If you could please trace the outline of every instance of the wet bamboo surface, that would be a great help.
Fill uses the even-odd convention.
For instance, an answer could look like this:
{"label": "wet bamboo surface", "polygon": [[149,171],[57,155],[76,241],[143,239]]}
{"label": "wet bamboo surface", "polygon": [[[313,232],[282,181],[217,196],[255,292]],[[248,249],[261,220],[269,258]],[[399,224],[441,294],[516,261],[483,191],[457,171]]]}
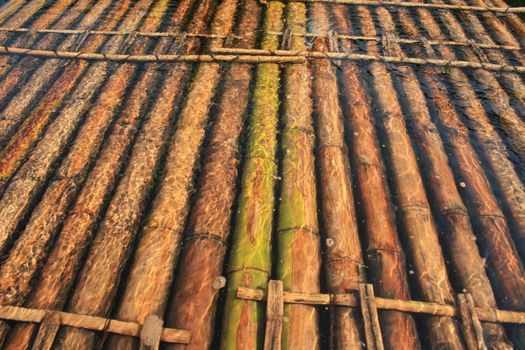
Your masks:
{"label": "wet bamboo surface", "polygon": [[[525,311],[525,80],[519,71],[483,69],[483,64],[525,65],[525,26],[517,14],[478,11],[483,6],[506,8],[504,0],[413,0],[411,6],[294,1],[220,0],[99,1],[83,0],[11,0],[0,3],[0,27],[29,29],[0,31],[0,46],[42,50],[127,55],[208,55],[208,61],[142,62],[0,55],[0,304],[105,317],[142,325],[149,314],[162,318],[166,327],[192,331],[191,343],[165,345],[171,349],[263,349],[265,329],[265,302],[237,298],[237,288],[266,289],[269,279],[281,279],[286,293],[358,293],[360,283],[373,283],[377,298],[423,301],[457,307],[457,293],[471,293],[476,308]],[[324,302],[328,305],[284,304],[282,349],[358,349],[366,342],[361,310]],[[378,311],[385,349],[467,349],[460,318],[454,314],[418,315],[396,309]],[[139,338],[61,326],[52,348],[73,349],[138,349]],[[482,321],[481,325],[487,349],[525,348],[525,327]],[[0,321],[0,348],[31,349],[40,326],[36,324]],[[406,63],[405,58],[474,62],[470,68]],[[394,62],[341,58],[346,53],[400,58]],[[275,58],[259,64],[254,60],[234,61],[236,53],[256,58],[262,52]],[[136,35],[132,33],[180,33],[176,35]],[[230,55],[233,59],[226,63],[213,55]]]}

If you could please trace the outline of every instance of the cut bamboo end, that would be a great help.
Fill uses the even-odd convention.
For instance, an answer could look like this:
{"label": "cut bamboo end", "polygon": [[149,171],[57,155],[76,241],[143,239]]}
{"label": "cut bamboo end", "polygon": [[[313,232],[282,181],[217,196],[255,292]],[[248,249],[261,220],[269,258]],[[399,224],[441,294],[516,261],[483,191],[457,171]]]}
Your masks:
{"label": "cut bamboo end", "polygon": [[[147,331],[148,339],[155,341],[159,337],[155,335],[160,331],[160,341],[171,343],[189,344],[191,337],[191,332],[185,330],[170,328],[159,328],[157,324],[153,325],[155,320],[147,321],[143,326],[137,323],[108,319],[101,317],[70,313],[59,311],[42,310],[11,306],[0,306],[0,319],[13,321],[37,323],[42,323],[37,339],[42,346],[41,349],[46,349],[46,346],[52,344],[52,340],[59,326],[66,326],[110,333],[127,336],[140,337],[144,343],[145,338],[143,332],[144,328],[153,329],[153,332]],[[148,337],[153,333],[154,337]]]}
{"label": "cut bamboo end", "polygon": [[[450,317],[458,318],[461,314],[459,309],[455,306],[428,302],[375,297],[376,306],[378,310],[388,310],[437,316]],[[331,305],[349,307],[355,308],[360,306],[359,298],[354,294],[316,294],[283,292],[283,297],[284,303],[314,305]],[[525,324],[525,312],[521,312],[486,308],[475,307],[474,309],[480,321],[502,323]],[[248,300],[261,301],[266,300],[267,296],[266,292],[260,289],[241,288],[237,289],[237,298],[244,300]]]}

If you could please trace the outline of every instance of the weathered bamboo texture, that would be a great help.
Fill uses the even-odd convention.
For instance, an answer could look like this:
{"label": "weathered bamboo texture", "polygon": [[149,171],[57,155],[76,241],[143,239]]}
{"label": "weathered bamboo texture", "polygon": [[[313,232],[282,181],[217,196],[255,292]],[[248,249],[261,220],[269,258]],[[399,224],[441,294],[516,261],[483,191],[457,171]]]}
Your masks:
{"label": "weathered bamboo texture", "polygon": [[[128,85],[134,76],[135,66],[130,65],[118,68],[101,90],[99,96],[94,102],[70,150],[47,187],[42,199],[34,210],[24,230],[6,259],[0,266],[0,274],[3,278],[0,282],[0,303],[7,305],[20,305],[31,290],[30,283],[41,266],[56,232],[58,225],[63,221],[69,207],[84,180],[90,165],[95,157],[113,118],[115,112],[119,106]],[[146,18],[143,24],[143,28],[156,28],[160,23],[158,16]],[[25,199],[25,203],[17,203],[22,211],[32,202],[34,195],[29,194]],[[155,4],[155,10],[167,9],[167,1],[160,1]],[[50,168],[52,162],[48,162],[28,167],[32,170],[42,167]],[[127,115],[117,120],[119,124],[130,123],[131,119],[125,119]],[[19,196],[23,191],[17,188]],[[40,188],[43,184],[35,184]]]}
{"label": "weathered bamboo texture", "polygon": [[[130,90],[113,128],[97,162],[83,186],[79,196],[64,223],[57,241],[42,271],[37,289],[31,296],[26,304],[34,308],[47,309],[61,309],[65,302],[72,283],[80,266],[83,253],[91,238],[93,228],[114,185],[134,136],[147,110],[148,101],[157,81],[162,79],[162,71],[158,65],[148,65],[134,87]],[[18,325],[12,333],[8,349],[24,349],[29,347],[32,335],[35,330],[35,325]],[[180,3],[170,20],[169,28],[176,30],[181,27],[193,2],[188,0]],[[143,138],[148,138],[159,130],[164,130],[168,128],[164,115],[145,124],[143,132],[136,143],[140,143]],[[136,65],[124,65],[119,67],[114,75],[126,87],[133,76]],[[202,16],[207,11],[198,11],[194,18],[194,28],[199,29],[204,26]],[[168,42],[157,44],[156,50],[162,51]],[[150,20],[143,23],[146,28],[154,25]],[[160,1],[156,6],[158,12],[162,6]],[[120,102],[114,100],[107,108]],[[48,222],[47,226],[51,229],[54,222]],[[169,98],[165,104],[174,103]],[[55,276],[62,276],[58,280]]]}
{"label": "weathered bamboo texture", "polygon": [[[46,0],[33,0],[35,1],[30,1],[24,6],[20,8],[16,1],[13,4],[14,13],[10,13],[9,9],[5,6],[0,9],[0,21],[3,25],[7,25],[16,27],[20,27],[25,23],[29,21],[29,19],[45,6],[47,2]],[[4,42],[9,38],[9,33],[0,33],[0,42]],[[64,9],[63,6],[59,6],[57,10]],[[69,3],[66,0],[65,3]]]}
{"label": "weathered bamboo texture", "polygon": [[[516,39],[519,41],[522,47],[525,47],[525,25],[521,19],[515,14],[507,14],[504,19],[508,26],[516,33],[517,37]],[[490,7],[494,4],[500,7],[508,5],[502,0],[484,0]]]}
{"label": "weathered bamboo texture", "polygon": [[[367,97],[367,92],[360,78],[361,67],[356,62],[342,62],[341,89],[345,97],[345,118],[351,134],[350,141],[350,151],[362,213],[364,217],[364,226],[366,234],[366,256],[369,280],[374,284],[377,295],[385,298],[404,299],[410,299],[410,295],[404,254],[398,236],[395,219],[384,171],[384,167],[381,157],[381,151],[377,140],[372,113]],[[385,347],[389,349],[420,349],[419,341],[415,323],[411,315],[392,311],[380,311],[379,315]],[[351,31],[349,24],[346,20],[346,11],[344,5],[335,5],[333,9],[333,13],[341,30],[347,33]],[[344,51],[349,51],[352,47],[344,47]]]}
{"label": "weathered bamboo texture", "polygon": [[[88,61],[76,61],[68,64],[56,80],[54,80],[36,106],[26,113],[23,109],[17,110],[22,114],[17,114],[18,118],[25,117],[24,122],[20,129],[11,137],[6,146],[0,153],[0,194],[5,188],[7,183],[37,143],[46,126],[62,104],[76,98],[77,104],[69,104],[71,108],[75,108],[79,111],[87,109],[91,98],[106,76],[108,64],[96,64],[90,69],[90,73],[80,79],[90,66]],[[122,0],[103,21],[102,28],[112,28],[118,24],[118,19],[122,17],[131,3]],[[6,113],[7,118],[0,121],[10,121],[11,106],[18,101],[16,97],[29,97],[27,104],[31,102],[33,95],[32,89],[26,94],[25,87],[31,87],[33,83],[28,83],[1,113]],[[86,49],[95,50],[103,45],[105,41],[103,37],[95,37],[84,45]],[[123,42],[123,38],[114,37],[118,40],[111,40],[106,47],[109,53],[115,52],[117,47]],[[135,21],[128,21],[118,25],[121,27],[134,28],[134,22],[138,21],[141,16],[133,16]],[[41,77],[49,78],[53,77],[45,71],[36,72]],[[61,67],[56,61],[56,70]],[[142,14],[139,10],[134,14]],[[80,80],[79,85],[75,84]],[[63,116],[64,108],[61,111]],[[81,91],[84,95],[79,95]],[[4,136],[9,136],[9,132]],[[69,135],[64,132],[64,136]]]}
{"label": "weathered bamboo texture", "polygon": [[13,0],[15,1],[10,1],[3,4],[4,5],[0,7],[0,23],[5,23],[6,19],[7,20],[15,13],[24,6],[27,2],[26,0]]}
{"label": "weathered bamboo texture", "polygon": [[[258,66],[257,70],[252,109],[249,122],[248,136],[242,173],[236,214],[227,269],[227,292],[221,337],[221,349],[262,349],[264,332],[261,321],[264,320],[265,311],[263,306],[256,302],[239,300],[236,296],[236,288],[248,285],[252,288],[266,288],[271,270],[271,246],[275,198],[274,194],[277,177],[277,164],[276,157],[279,102],[280,69],[278,65],[265,63]],[[265,34],[269,31],[282,31],[283,26],[282,21],[284,7],[281,2],[272,1],[267,4],[264,25],[264,34],[262,45],[263,49],[278,49],[278,36]]]}
{"label": "weathered bamboo texture", "polygon": [[[456,112],[446,93],[445,86],[442,81],[435,77],[434,72],[428,68],[424,68],[426,86],[427,90],[419,84],[416,74],[410,67],[400,66],[394,76],[402,88],[399,91],[407,106],[408,112],[406,116],[412,127],[413,133],[413,139],[418,146],[422,163],[422,169],[427,178],[432,180],[428,182],[428,187],[432,196],[436,215],[444,232],[443,236],[444,248],[452,262],[452,270],[458,281],[460,290],[466,290],[475,297],[477,307],[495,308],[497,304],[484,268],[485,263],[479,252],[467,210],[458,191],[459,185],[454,179],[454,175],[448,164],[448,158],[439,134],[425,103],[426,99],[424,92],[430,90],[433,94],[433,100],[439,113],[447,114]],[[511,349],[502,326],[493,324],[484,324],[487,346],[496,349]],[[385,32],[390,33],[394,32],[396,28],[392,16],[383,9],[378,9],[378,18]],[[396,21],[406,27],[412,27],[411,35],[415,35],[414,31],[415,25],[409,14],[404,10],[399,10]],[[398,44],[390,43],[390,49],[394,55],[404,55]],[[484,177],[481,171],[478,176]],[[419,12],[427,11],[420,8]]]}
{"label": "weathered bamboo texture", "polygon": [[[35,34],[34,30],[51,27],[62,28],[64,20],[77,18],[80,13],[74,10],[76,5],[73,8],[73,14],[69,16],[67,10],[74,0],[56,1],[40,16],[33,21],[27,29],[27,33],[17,36],[16,39],[9,42],[10,46],[30,46],[34,44],[39,36]],[[12,65],[10,63],[17,62],[19,58],[5,57],[0,57],[0,78],[2,78]],[[0,34],[0,42],[7,43],[8,41],[14,33],[5,32]],[[4,23],[17,28],[22,23],[15,23],[11,24],[9,20]],[[59,26],[54,25],[56,20],[61,25]],[[66,12],[62,20],[59,18]]]}
{"label": "weathered bamboo texture", "polygon": [[[385,147],[388,154],[388,161],[393,180],[394,193],[396,197],[397,212],[403,225],[402,233],[406,236],[405,240],[414,268],[414,276],[417,282],[419,293],[424,300],[445,304],[453,304],[454,300],[450,283],[448,279],[446,268],[438,238],[438,234],[433,220],[415,155],[406,128],[400,104],[389,73],[385,65],[378,63],[372,63],[368,66],[371,73],[373,89],[376,95],[378,106],[377,119],[385,137]],[[433,347],[446,347],[450,349],[459,349],[463,348],[457,323],[453,319],[444,317],[430,317],[425,320],[427,326],[430,343]],[[373,20],[369,10],[364,7],[358,7],[356,12],[363,35],[376,35],[376,30],[373,25]],[[370,42],[367,46],[368,52],[374,54],[378,53],[377,43]]]}
{"label": "weathered bamboo texture", "polygon": [[[523,310],[524,292],[524,269],[511,238],[507,222],[487,180],[482,174],[484,173],[473,149],[469,145],[469,130],[462,124],[458,114],[448,113],[438,113],[439,123],[444,126],[447,137],[454,145],[451,149],[456,157],[455,168],[465,185],[461,192],[468,204],[469,211],[482,248],[486,255],[489,276],[493,283],[494,290],[502,306],[515,310]],[[467,116],[466,120],[481,150],[481,159],[493,173],[491,177],[502,198],[502,203],[512,210],[509,218],[522,212],[524,188],[512,164],[508,158],[505,146],[494,128],[489,121],[483,107],[465,74],[457,69],[451,69],[448,74],[455,91],[453,95],[458,108]],[[425,31],[433,38],[439,39],[443,36],[434,18],[427,12],[422,11],[418,13]],[[445,59],[455,59],[454,53],[446,47],[441,47],[439,51]],[[522,341],[513,339],[515,343]]]}
{"label": "weathered bamboo texture", "polygon": [[[522,161],[525,159],[525,122],[521,119],[525,117],[525,86],[519,75],[511,73],[501,73],[500,78],[507,89],[503,89],[494,75],[483,70],[474,70],[473,75],[477,82],[481,85],[483,93],[487,99],[495,117],[499,119],[499,125],[508,136],[510,140],[511,148],[515,151]],[[471,13],[466,12],[461,14],[462,22],[469,30],[475,40],[485,43],[492,44],[493,42],[477,16]],[[493,33],[497,40],[502,43],[516,45],[518,44],[502,23],[490,15],[482,15],[482,17],[489,21],[490,27],[490,32]],[[511,63],[502,52],[494,50],[487,50],[486,55],[491,61],[506,64]],[[473,54],[471,50],[463,50],[468,60],[483,60],[478,56]],[[453,35],[454,38],[467,38],[462,31],[458,31],[459,36]],[[519,52],[515,56],[520,63],[524,62],[523,57]],[[457,26],[461,24],[456,20],[447,24]],[[456,3],[463,3],[459,0],[452,0]],[[523,224],[523,229],[525,229],[525,220]]]}
{"label": "weathered bamboo texture", "polygon": [[[70,301],[68,309],[75,313],[106,315],[111,311],[119,284],[120,275],[127,262],[146,205],[150,197],[154,179],[168,143],[172,120],[185,82],[191,67],[181,64],[170,71],[160,90],[161,97],[153,106],[148,120],[135,144],[130,161],[117,188],[88,255],[86,263],[77,280],[77,284]],[[60,335],[62,348],[92,348],[96,337],[94,333],[66,328]],[[210,7],[214,2],[201,2],[197,11],[204,16],[211,13]],[[156,299],[146,301],[155,303]],[[165,270],[161,272],[172,273]]]}
{"label": "weathered bamboo texture", "polygon": [[[334,293],[341,293],[358,290],[359,284],[365,283],[364,264],[357,225],[348,156],[344,136],[344,128],[339,101],[337,81],[333,66],[329,60],[312,60],[314,110],[316,119],[317,151],[319,170],[323,225],[326,235],[326,244],[327,256],[325,262],[325,268],[329,290]],[[360,333],[360,316],[357,309],[337,308],[335,312],[335,324],[330,325],[333,345],[338,349],[357,348],[361,347],[363,337]],[[329,28],[328,15],[324,4],[316,3],[310,6],[311,17],[315,32],[320,34],[321,38],[315,40],[313,48],[318,51],[328,51],[325,38]]]}
{"label": "weathered bamboo texture", "polygon": [[[219,106],[206,153],[194,203],[191,210],[182,248],[178,271],[169,305],[167,324],[174,327],[179,327],[192,331],[192,339],[188,346],[171,345],[175,349],[209,349],[213,337],[219,290],[224,284],[222,275],[223,263],[231,227],[232,207],[235,200],[239,158],[239,138],[244,122],[250,96],[250,89],[254,66],[245,64],[233,64],[226,74]],[[238,27],[235,32],[243,38],[233,42],[236,47],[254,47],[262,8],[256,0],[244,0],[240,10]]]}
{"label": "weathered bamboo texture", "polygon": [[[164,316],[178,259],[183,231],[189,209],[189,200],[193,187],[194,172],[198,164],[202,144],[207,128],[212,103],[221,74],[221,65],[214,63],[200,65],[190,86],[186,101],[180,113],[175,132],[170,142],[165,162],[164,172],[150,211],[143,225],[142,232],[118,307],[116,314],[119,319],[141,322],[149,315]],[[223,0],[217,7],[211,27],[211,33],[226,36],[230,33],[238,3],[234,0]],[[129,348],[136,340],[129,337],[112,336],[109,344],[109,348]],[[89,290],[92,286],[81,291],[78,303],[82,303],[82,297],[86,297],[84,302],[90,298]],[[113,245],[111,251],[120,250],[119,245]],[[87,274],[93,271],[95,279],[99,270],[89,270]],[[155,283],[147,283],[154,277]],[[102,265],[96,260],[95,265]]]}
{"label": "weathered bamboo texture", "polygon": [[[315,293],[320,291],[320,272],[321,264],[319,231],[317,215],[316,186],[314,164],[314,135],[312,115],[311,83],[309,67],[305,64],[290,65],[285,68],[283,122],[281,141],[281,175],[282,181],[279,201],[277,230],[278,252],[277,277],[282,280],[285,291]],[[283,349],[317,349],[320,345],[317,310],[313,307],[305,305],[285,305],[284,314],[287,320],[283,325],[282,344]],[[302,34],[306,33],[306,6],[302,3],[289,3],[287,7],[287,28],[292,32]],[[301,50],[305,49],[304,37],[295,36],[291,38],[290,49]]]}
{"label": "weathered bamboo texture", "polygon": [[[109,73],[109,65],[106,61],[90,66],[80,63],[68,66],[63,76],[53,85],[53,89],[48,96],[61,100],[66,94],[64,90],[70,88],[66,80],[71,76],[67,73],[79,74],[87,70],[79,85],[68,96],[64,105],[34,150],[7,187],[0,203],[0,221],[4,222],[0,229],[0,253],[4,253],[20,222],[26,215],[32,201],[51,174],[53,166],[64,152],[73,132],[78,128],[95,95]],[[134,29],[145,12],[131,10],[129,17],[125,17],[121,25],[125,28]],[[16,169],[10,167],[9,158],[5,158],[0,161],[0,167],[5,164],[3,175],[8,175],[10,169],[13,173]],[[107,45],[109,50],[116,50],[122,44],[124,37],[117,40],[111,40]],[[57,111],[52,109],[55,105],[42,106],[50,114]],[[22,161],[22,157],[15,154],[18,164]],[[5,185],[10,177],[3,178]],[[43,103],[51,101],[44,99]],[[144,0],[141,5],[147,4]],[[17,152],[24,153],[22,149]]]}

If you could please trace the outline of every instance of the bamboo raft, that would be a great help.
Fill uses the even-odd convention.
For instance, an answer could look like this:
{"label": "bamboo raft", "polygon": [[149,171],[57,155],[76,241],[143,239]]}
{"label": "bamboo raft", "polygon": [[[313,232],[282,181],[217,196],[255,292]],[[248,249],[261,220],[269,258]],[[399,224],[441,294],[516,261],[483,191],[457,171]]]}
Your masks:
{"label": "bamboo raft", "polygon": [[403,1],[359,0],[98,0],[8,0],[0,2],[0,349],[123,349],[134,348],[205,349],[525,349],[525,26],[518,14],[525,13],[525,7],[510,7],[502,0],[417,0]]}

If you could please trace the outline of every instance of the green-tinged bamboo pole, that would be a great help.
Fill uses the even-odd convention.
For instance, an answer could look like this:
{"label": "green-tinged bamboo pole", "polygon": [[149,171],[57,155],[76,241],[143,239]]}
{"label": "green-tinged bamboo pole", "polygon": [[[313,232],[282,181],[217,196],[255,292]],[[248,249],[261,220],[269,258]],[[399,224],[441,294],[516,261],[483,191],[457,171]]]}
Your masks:
{"label": "green-tinged bamboo pole", "polygon": [[[427,301],[445,304],[453,304],[454,300],[441,248],[438,239],[438,234],[431,213],[414,151],[409,137],[407,133],[401,108],[391,77],[384,64],[372,63],[368,67],[371,74],[371,78],[378,108],[376,119],[385,136],[385,147],[388,154],[388,163],[393,179],[392,184],[397,206],[397,210],[402,227],[401,231],[405,237],[406,249],[409,254],[414,267],[414,273],[420,297]],[[458,326],[454,319],[443,317],[429,317],[425,321],[430,343],[433,347],[446,347],[450,349],[459,349],[463,348]],[[359,24],[364,35],[376,35],[376,31],[370,11],[366,8],[359,6],[357,10]],[[377,43],[369,43],[367,47],[370,54],[378,54]],[[338,20],[342,21],[345,19],[338,16]]]}
{"label": "green-tinged bamboo pole", "polygon": [[[429,89],[434,93],[433,100],[439,112],[444,114],[457,113],[449,100],[443,81],[438,81],[430,68],[424,67],[425,82],[433,86],[421,86],[414,70],[406,66],[399,66],[399,74],[393,74],[400,87],[399,94],[406,103],[408,111],[406,117],[413,130],[412,137],[420,151],[423,175],[430,180],[426,184],[432,196],[435,211],[443,232],[444,249],[451,258],[453,275],[457,276],[458,290],[465,290],[473,295],[477,306],[481,307],[496,308],[496,301],[484,268],[484,260],[480,255],[469,219],[468,212],[459,193],[459,182],[455,181],[453,172],[449,166],[447,154],[437,129],[432,120],[430,112],[426,105],[425,91]],[[378,9],[378,18],[385,32],[392,33],[397,29],[394,21],[412,29],[410,34],[415,35],[415,24],[409,14],[404,10],[398,11],[398,17],[394,20],[391,15],[382,9]],[[487,347],[498,349],[510,349],[511,345],[506,337],[503,327],[495,324],[483,324]],[[399,45],[390,42],[392,53],[399,56],[404,55]],[[427,11],[420,8],[419,12]],[[423,54],[420,49],[418,54]],[[481,172],[479,176],[484,177]]]}
{"label": "green-tinged bamboo pole", "polygon": [[[466,186],[460,192],[466,200],[480,244],[481,249],[486,253],[488,271],[500,305],[513,310],[523,310],[524,270],[522,262],[511,239],[506,220],[490,185],[485,177],[483,169],[470,144],[469,128],[480,149],[481,159],[501,196],[502,204],[512,209],[512,215],[522,216],[525,190],[511,162],[508,158],[505,146],[494,127],[490,123],[484,109],[466,75],[458,69],[452,69],[447,73],[453,86],[455,102],[458,108],[465,114],[469,129],[463,125],[457,114],[450,113],[445,109],[446,113],[439,113],[439,123],[444,126],[447,138],[457,146],[451,148],[456,159],[456,170]],[[430,13],[422,11],[419,14],[424,29],[431,38],[441,38],[442,34],[436,21]],[[454,59],[455,55],[449,48],[441,47],[438,52],[446,59]],[[518,337],[514,337],[513,342],[524,342]],[[519,246],[523,247],[523,240],[516,240]],[[420,31],[412,30],[414,34],[421,35]],[[455,27],[448,27],[453,31]]]}
{"label": "green-tinged bamboo pole", "polygon": [[[49,86],[62,70],[63,64],[58,60],[47,60],[43,62],[35,58],[25,58],[17,63],[0,82],[0,103],[3,117],[0,121],[0,145],[5,144],[18,128],[25,129],[27,134],[32,134],[28,131],[42,131],[40,124],[46,124],[41,118],[26,118],[30,112],[29,109],[35,98],[41,96],[45,89],[49,90]],[[109,0],[98,1],[90,8],[91,0],[82,0],[77,3],[81,15],[89,9],[79,22],[77,29],[106,28],[112,28],[116,23],[109,24],[116,18],[120,17],[127,7],[126,2],[111,8],[110,13],[103,20],[99,19],[113,2]],[[57,46],[60,41],[60,35],[50,35],[38,42],[38,48],[63,50],[74,47],[77,37],[69,36]],[[72,19],[77,18],[77,11],[70,11],[56,25],[70,25]],[[98,38],[91,38],[80,48],[96,48],[100,45],[87,45],[104,42],[104,38]],[[33,136],[27,139],[31,140],[36,137]]]}
{"label": "green-tinged bamboo pole", "polygon": [[[46,256],[49,245],[53,239],[58,226],[63,221],[69,207],[84,180],[90,165],[103,141],[107,130],[130,82],[133,78],[136,67],[132,65],[126,65],[119,68],[109,79],[94,102],[69,152],[56,172],[54,178],[47,187],[42,199],[34,210],[25,228],[7,257],[0,266],[0,275],[4,277],[0,282],[0,303],[7,305],[20,305],[31,291],[31,282]],[[156,15],[147,17],[142,26],[143,29],[149,28],[154,30],[160,23],[161,18]],[[152,11],[165,11],[168,7],[168,3],[164,0],[156,3]],[[33,201],[34,194],[25,196],[25,202],[17,203],[21,211]],[[116,122],[120,124],[133,121],[125,113]],[[50,166],[50,164],[41,163],[29,168]],[[17,196],[24,192],[18,189]],[[41,187],[42,183],[34,185]],[[141,44],[147,45],[147,41]]]}
{"label": "green-tinged bamboo pole", "polygon": [[[290,65],[285,68],[283,122],[281,142],[281,173],[282,183],[279,201],[277,230],[278,246],[277,278],[282,280],[285,291],[314,293],[320,291],[320,270],[321,264],[319,231],[317,219],[316,186],[314,166],[314,132],[312,123],[311,76],[308,66],[304,64]],[[287,321],[283,324],[282,347],[286,349],[317,349],[320,345],[317,311],[315,307],[303,305],[285,305],[284,312]],[[287,26],[290,31],[301,34],[306,33],[306,6],[302,3],[289,3],[287,7]],[[305,49],[304,37],[294,35],[291,39],[291,49],[296,50]]]}
{"label": "green-tinged bamboo pole", "polygon": [[[202,173],[197,190],[196,197],[189,216],[189,222],[184,239],[179,266],[167,314],[167,325],[192,331],[191,343],[187,346],[171,345],[175,349],[209,349],[213,337],[219,289],[222,285],[221,276],[226,247],[231,228],[232,207],[236,196],[237,171],[239,160],[239,146],[238,142],[245,118],[250,97],[250,88],[254,67],[246,64],[233,64],[225,76],[220,103],[203,163]],[[256,0],[244,0],[239,15],[239,23],[235,33],[243,37],[233,42],[235,47],[251,47],[255,45],[261,12],[261,7]]]}
{"label": "green-tinged bamboo pole", "polygon": [[[190,86],[186,101],[180,113],[175,132],[169,145],[163,176],[161,180],[149,214],[145,221],[134,257],[116,313],[118,319],[142,321],[149,315],[164,316],[178,259],[183,231],[189,209],[189,200],[193,187],[194,172],[198,164],[202,145],[208,124],[211,106],[221,74],[221,67],[218,63],[200,65]],[[226,36],[230,33],[237,8],[237,0],[223,0],[218,5],[211,27],[211,33]],[[109,348],[129,348],[137,341],[130,337],[112,336],[109,343]],[[78,304],[82,303],[82,298],[90,298],[90,286],[79,291]],[[113,245],[112,251],[122,249],[117,245]],[[155,283],[149,284],[151,277],[155,275]],[[212,40],[211,46],[218,44]],[[88,279],[91,271],[86,273]],[[114,274],[122,272],[117,270]]]}
{"label": "green-tinged bamboo pole", "polygon": [[[90,100],[107,75],[109,63],[95,64],[91,67],[88,61],[74,61],[67,65],[60,75],[50,85],[48,90],[35,107],[30,110],[27,116],[24,110],[20,110],[19,118],[26,116],[25,121],[19,130],[9,140],[6,146],[0,153],[0,194],[5,189],[8,182],[26,158],[41,136],[46,126],[62,104],[66,102],[66,106],[59,112],[63,115],[70,118],[73,126],[79,120],[78,116],[88,108]],[[103,21],[102,28],[113,28],[119,23],[119,19],[125,14],[130,5],[130,1],[121,1]],[[118,25],[122,28],[133,29],[144,13],[135,8],[134,15],[125,17],[129,19]],[[106,40],[102,37],[90,38],[83,48],[91,50],[100,49]],[[124,38],[115,37],[105,46],[108,53],[115,53],[123,42]],[[75,118],[63,112],[67,109],[71,110],[76,109]],[[0,252],[3,248],[3,233],[0,233]],[[83,77],[77,86],[77,82],[89,67],[89,73]],[[40,72],[40,76],[44,75],[50,78],[48,72]],[[18,96],[28,96],[23,89]],[[55,61],[55,68],[59,69],[59,63]],[[73,99],[77,99],[76,103],[67,103]],[[9,104],[5,111],[11,109]],[[2,121],[10,121],[8,117]],[[63,132],[65,138],[68,132]],[[16,101],[16,97],[11,102]]]}
{"label": "green-tinged bamboo pole", "polygon": [[[410,299],[410,295],[404,255],[398,236],[394,214],[388,191],[388,184],[385,177],[384,167],[381,157],[381,152],[374,127],[373,115],[367,99],[367,92],[361,80],[361,69],[357,62],[343,62],[340,82],[343,93],[345,106],[345,117],[351,135],[350,140],[350,150],[361,209],[364,216],[364,226],[366,234],[366,260],[369,279],[374,285],[377,296],[398,299]],[[419,341],[414,320],[409,314],[389,311],[380,311],[379,315],[385,347],[389,349],[420,349]],[[333,6],[333,14],[339,19],[337,23],[340,30],[349,33],[351,29],[348,22],[340,19],[346,18],[346,11],[343,5]],[[343,47],[347,52],[350,47]]]}
{"label": "green-tinged bamboo pole", "polygon": [[[322,202],[322,218],[327,239],[325,267],[329,291],[336,293],[358,290],[359,284],[365,283],[364,265],[355,213],[354,201],[348,157],[344,136],[344,127],[340,108],[337,82],[334,68],[329,60],[312,60],[314,110],[316,119],[317,149],[317,157],[320,168],[318,172]],[[362,321],[358,311],[347,308],[338,308],[335,312],[335,321],[330,332],[333,337],[330,341],[337,348],[360,348],[364,338],[360,331]],[[318,51],[328,51],[325,38],[329,28],[327,11],[324,4],[316,3],[310,6],[311,17],[315,32],[322,36],[314,41],[313,48]]]}
{"label": "green-tinged bamboo pole", "polygon": [[[56,243],[40,275],[38,286],[25,304],[38,309],[63,309],[67,296],[82,261],[83,254],[91,239],[93,228],[100,215],[116,181],[141,120],[146,113],[150,92],[154,91],[158,80],[162,80],[163,71],[157,64],[144,66],[144,71],[129,93],[120,112],[119,116],[93,169],[83,186],[79,195],[64,222]],[[163,106],[145,125],[137,140],[137,153],[146,150],[153,153],[153,147],[145,145],[151,137],[166,137],[166,132],[158,133],[157,130],[168,130],[169,113],[164,114]],[[11,333],[8,349],[28,349],[35,330],[35,325],[19,325]],[[170,18],[169,29],[176,30],[181,28],[193,2],[189,0],[180,3]],[[197,12],[190,27],[200,31],[206,22],[206,6]],[[127,80],[132,78],[135,65],[122,65],[114,74],[118,82],[123,75]],[[178,65],[176,78],[181,79],[181,73],[188,75],[189,67]],[[176,92],[182,90],[181,82],[177,85],[172,83],[163,90]],[[173,104],[173,99],[165,95],[158,104],[166,106]],[[156,45],[155,51],[163,51],[167,42],[162,42]],[[185,50],[189,50],[196,46],[197,42],[193,40],[188,42]],[[145,23],[146,28],[153,23]],[[135,50],[142,49],[140,44]],[[161,6],[159,1],[155,6]],[[55,276],[61,276],[60,280]]]}
{"label": "green-tinged bamboo pole", "polygon": [[[236,288],[246,286],[253,288],[266,288],[271,270],[271,244],[275,201],[274,194],[277,177],[277,167],[276,158],[279,100],[280,70],[278,64],[262,64],[257,67],[255,88],[253,99],[253,107],[250,118],[245,160],[243,166],[238,203],[227,270],[227,293],[221,337],[221,349],[262,349],[264,330],[263,324],[264,316],[264,306],[256,302],[239,300],[236,296]],[[284,7],[281,2],[272,1],[267,4],[264,25],[264,32],[273,31],[281,31],[283,27],[282,20]],[[278,35],[264,34],[262,47],[266,49],[278,49]]]}
{"label": "green-tinged bamboo pole", "polygon": [[[80,62],[67,67],[62,77],[57,80],[49,94],[42,100],[41,109],[37,108],[33,111],[39,116],[46,115],[50,116],[55,110],[59,101],[64,99],[65,92],[71,87],[70,82],[66,80],[72,75],[81,74],[87,70],[79,85],[68,96],[63,107],[28,159],[17,173],[10,185],[6,186],[10,178],[9,174],[16,170],[15,164],[21,163],[27,150],[24,146],[29,146],[31,136],[23,134],[17,135],[20,143],[16,149],[9,148],[0,155],[7,157],[0,160],[0,168],[3,176],[0,180],[6,188],[0,204],[0,221],[4,222],[0,229],[0,253],[4,253],[20,222],[26,214],[35,195],[51,174],[53,165],[65,150],[70,137],[78,127],[89,107],[92,100],[109,73],[109,65],[106,61],[89,66],[85,63]],[[130,30],[135,29],[144,13],[135,8],[123,20],[121,26]],[[124,37],[117,40],[108,42],[107,47],[109,51],[115,51],[123,42]],[[110,25],[118,21],[118,17],[109,21]],[[145,6],[147,1],[143,1],[140,6]],[[45,102],[51,102],[47,106]]]}

